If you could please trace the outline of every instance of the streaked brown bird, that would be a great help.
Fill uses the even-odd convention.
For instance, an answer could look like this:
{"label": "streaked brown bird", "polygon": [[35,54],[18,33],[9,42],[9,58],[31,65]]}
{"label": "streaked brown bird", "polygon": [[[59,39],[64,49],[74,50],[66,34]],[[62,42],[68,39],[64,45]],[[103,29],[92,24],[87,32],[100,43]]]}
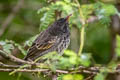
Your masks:
{"label": "streaked brown bird", "polygon": [[70,15],[64,18],[60,18],[60,19],[56,21],[50,26],[45,30],[42,32],[40,34],[33,43],[24,59],[25,60],[31,60],[33,61],[39,57],[50,52],[55,51],[59,53],[62,53],[64,49],[65,49],[69,46],[70,40],[70,34],[68,21],[70,16],[72,15],[70,13]]}

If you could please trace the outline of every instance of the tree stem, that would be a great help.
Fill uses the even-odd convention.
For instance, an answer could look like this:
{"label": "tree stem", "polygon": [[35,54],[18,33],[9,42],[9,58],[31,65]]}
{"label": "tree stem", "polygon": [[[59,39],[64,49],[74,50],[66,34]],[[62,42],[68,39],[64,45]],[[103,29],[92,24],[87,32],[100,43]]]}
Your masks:
{"label": "tree stem", "polygon": [[81,7],[80,2],[79,4],[78,0],[75,0],[75,1],[78,5],[79,12],[80,16],[80,20],[82,24],[82,27],[80,33],[80,46],[78,54],[80,56],[82,52],[84,45],[84,39],[85,27],[85,20]]}

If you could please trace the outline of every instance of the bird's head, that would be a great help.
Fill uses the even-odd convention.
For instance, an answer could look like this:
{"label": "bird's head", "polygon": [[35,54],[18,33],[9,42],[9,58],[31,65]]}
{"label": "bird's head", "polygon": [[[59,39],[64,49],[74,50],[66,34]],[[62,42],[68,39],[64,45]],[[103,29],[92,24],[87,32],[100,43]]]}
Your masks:
{"label": "bird's head", "polygon": [[59,26],[57,27],[63,27],[67,24],[68,24],[69,19],[72,14],[68,15],[67,17],[58,19],[55,23]]}
{"label": "bird's head", "polygon": [[59,20],[55,21],[51,27],[53,32],[58,33],[58,34],[61,33],[59,34],[64,33],[68,32],[69,28],[69,24],[68,23],[69,19],[72,14],[68,15],[67,17],[58,19]]}

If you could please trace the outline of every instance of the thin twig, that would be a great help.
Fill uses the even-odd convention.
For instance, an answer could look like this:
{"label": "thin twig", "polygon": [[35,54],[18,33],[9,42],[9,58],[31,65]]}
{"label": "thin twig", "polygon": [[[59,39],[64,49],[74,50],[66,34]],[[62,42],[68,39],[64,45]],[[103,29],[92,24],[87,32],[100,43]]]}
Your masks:
{"label": "thin twig", "polygon": [[23,64],[36,65],[36,66],[39,65],[39,66],[44,64],[40,63],[38,63],[27,61],[24,60],[16,57],[11,54],[4,51],[0,50],[0,55],[5,58],[10,60],[10,61],[14,62],[18,64]]}
{"label": "thin twig", "polygon": [[3,64],[1,61],[0,64],[0,69],[1,67],[4,68],[18,68],[22,65],[11,65]]}
{"label": "thin twig", "polygon": [[74,1],[78,4],[78,8],[80,16],[80,20],[82,24],[82,26],[80,34],[81,35],[80,38],[80,46],[78,54],[80,56],[82,52],[84,44],[84,38],[85,26],[85,20],[81,7],[80,2],[79,4],[78,0],[76,0]]}
{"label": "thin twig", "polygon": [[53,74],[55,75],[52,75],[52,80],[57,80],[57,75]]}
{"label": "thin twig", "polygon": [[[49,69],[40,69],[38,68],[32,69],[24,68],[26,69],[21,69],[13,68],[15,69],[11,68],[0,68],[0,72],[9,72],[17,70],[16,72],[51,72],[51,70]],[[94,71],[85,70],[81,71],[83,70],[78,70],[79,71],[73,73],[81,73],[83,74],[84,73],[89,74],[93,74],[95,75],[100,72]],[[54,72],[64,74],[69,74],[67,73],[74,74],[70,72],[73,72],[69,70],[57,70]],[[111,71],[107,73],[114,74],[120,73],[120,70],[116,70],[112,72]]]}
{"label": "thin twig", "polygon": [[[51,70],[47,69],[21,69],[17,70],[17,72],[49,72]],[[7,69],[1,68],[0,67],[0,72],[11,72],[16,70],[17,69],[13,69],[5,68]],[[58,70],[56,70],[56,73],[61,73],[65,74],[70,73],[68,71]]]}
{"label": "thin twig", "polygon": [[5,58],[8,59],[12,62],[14,62],[18,64],[25,65],[23,64],[27,64],[30,65],[26,67],[36,66],[36,68],[39,67],[39,68],[43,67],[48,68],[48,65],[43,63],[38,63],[31,61],[33,62],[27,61],[26,61],[22,59],[16,57],[11,54],[4,51],[0,50],[0,55]]}
{"label": "thin twig", "polygon": [[20,64],[20,63],[27,64],[34,64],[34,63],[27,61],[17,58],[14,56],[4,51],[0,50],[0,55],[5,58],[8,59],[13,62]]}
{"label": "thin twig", "polygon": [[[46,72],[50,70],[47,69],[19,69],[21,70],[17,70],[17,72]],[[15,70],[17,69],[8,69],[0,68],[1,73],[2,71],[5,72],[10,72]]]}
{"label": "thin twig", "polygon": [[1,26],[0,31],[0,38],[2,36],[5,31],[8,27],[8,26],[12,21],[16,14],[17,13],[18,13],[24,2],[24,0],[18,0],[18,2],[15,7],[14,7],[12,11],[5,20]]}
{"label": "thin twig", "polygon": [[83,80],[92,80],[96,74],[93,74],[91,75],[85,79]]}
{"label": "thin twig", "polygon": [[[92,66],[92,68],[86,68],[83,66],[82,68],[82,66],[76,71],[73,70],[75,69],[67,70],[56,70],[56,72],[63,73],[83,73],[92,74],[90,73],[95,74],[99,72],[99,71],[100,70],[95,67],[94,66],[94,70]],[[1,62],[0,63],[0,68],[5,68],[6,70],[6,68],[10,69],[14,69],[15,70],[17,68],[19,68],[23,65],[8,65]],[[23,68],[25,68],[29,69],[27,68],[30,66],[26,67]]]}

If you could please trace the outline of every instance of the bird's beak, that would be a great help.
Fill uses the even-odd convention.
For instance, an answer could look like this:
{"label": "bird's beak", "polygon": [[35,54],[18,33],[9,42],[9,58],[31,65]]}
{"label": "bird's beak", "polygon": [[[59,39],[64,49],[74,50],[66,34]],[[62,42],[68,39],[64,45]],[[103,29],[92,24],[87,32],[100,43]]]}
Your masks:
{"label": "bird's beak", "polygon": [[68,15],[65,19],[67,22],[69,19],[71,15],[72,17],[72,14]]}

